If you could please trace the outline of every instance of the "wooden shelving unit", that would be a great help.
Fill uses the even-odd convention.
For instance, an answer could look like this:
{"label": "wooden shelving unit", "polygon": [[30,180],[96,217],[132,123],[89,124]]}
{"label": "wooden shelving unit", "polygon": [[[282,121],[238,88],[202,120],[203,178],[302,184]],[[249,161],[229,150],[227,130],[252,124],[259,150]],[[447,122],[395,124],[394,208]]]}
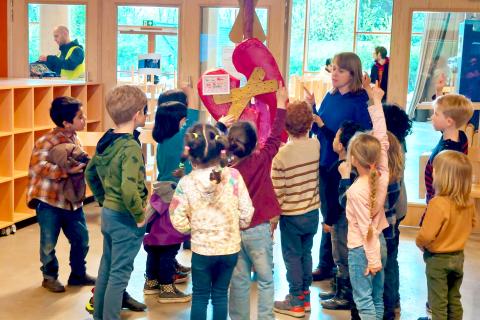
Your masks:
{"label": "wooden shelving unit", "polygon": [[22,79],[12,79],[10,80],[0,80],[0,157],[1,161],[0,166],[0,230],[6,230],[16,223],[34,216],[36,212],[28,208],[26,204],[26,197],[28,185],[28,168],[31,154],[35,141],[55,127],[50,118],[49,111],[52,100],[60,96],[71,96],[80,100],[87,118],[87,124],[84,131],[103,131],[103,115],[104,105],[102,84],[96,83],[82,83],[70,81]]}

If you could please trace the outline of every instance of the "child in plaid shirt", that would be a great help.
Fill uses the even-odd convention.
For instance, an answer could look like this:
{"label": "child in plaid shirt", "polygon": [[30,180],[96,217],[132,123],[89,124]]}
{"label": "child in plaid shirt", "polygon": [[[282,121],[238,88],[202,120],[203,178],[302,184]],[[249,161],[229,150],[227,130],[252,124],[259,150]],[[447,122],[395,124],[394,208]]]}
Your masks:
{"label": "child in plaid shirt", "polygon": [[67,170],[48,161],[50,151],[55,147],[61,144],[74,144],[81,147],[80,143],[76,135],[76,131],[81,130],[85,127],[85,119],[80,101],[69,97],[60,97],[53,100],[50,111],[50,117],[57,127],[37,140],[33,149],[29,169],[29,185],[27,197],[27,203],[29,207],[36,210],[40,231],[40,258],[42,265],[43,280],[42,286],[53,292],[65,292],[65,287],[58,281],[58,261],[55,254],[55,248],[60,231],[63,230],[71,245],[70,257],[71,273],[68,281],[68,285],[94,285],[96,279],[86,274],[85,260],[89,247],[88,231],[83,210],[82,200],[71,202],[65,198],[64,189],[66,181],[69,176],[83,173],[85,166],[84,162]]}

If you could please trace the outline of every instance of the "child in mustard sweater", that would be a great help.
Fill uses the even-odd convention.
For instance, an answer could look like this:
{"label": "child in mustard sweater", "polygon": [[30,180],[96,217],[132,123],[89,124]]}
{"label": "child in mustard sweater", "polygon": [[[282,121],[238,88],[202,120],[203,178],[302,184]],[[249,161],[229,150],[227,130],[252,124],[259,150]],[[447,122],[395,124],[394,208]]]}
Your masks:
{"label": "child in mustard sweater", "polygon": [[[445,150],[438,154],[433,163],[433,185],[436,192],[435,196],[428,204],[423,223],[416,240],[416,244],[424,253],[428,291],[428,299],[432,312],[432,320],[449,319],[462,319],[463,311],[460,299],[460,288],[463,278],[464,246],[475,224],[475,211],[474,204],[470,196],[472,180],[472,166],[467,156],[459,151]],[[424,320],[429,319],[425,317],[418,320]]]}

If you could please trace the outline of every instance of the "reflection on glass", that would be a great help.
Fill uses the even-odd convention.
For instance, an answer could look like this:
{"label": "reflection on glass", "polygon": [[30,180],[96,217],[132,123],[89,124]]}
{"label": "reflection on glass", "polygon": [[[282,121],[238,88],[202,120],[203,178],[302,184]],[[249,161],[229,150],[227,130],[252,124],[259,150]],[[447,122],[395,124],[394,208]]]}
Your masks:
{"label": "reflection on glass", "polygon": [[[138,83],[152,80],[163,89],[174,89],[177,85],[178,61],[178,18],[179,10],[175,7],[124,6],[118,6],[117,69],[117,81],[124,83]],[[150,74],[145,77],[138,72],[139,55],[150,54],[148,53],[160,54],[160,74],[151,79]]]}
{"label": "reflection on glass", "polygon": [[[245,78],[235,70],[231,61],[231,56],[235,47],[234,43],[230,41],[229,34],[239,12],[239,8],[212,8],[206,7],[202,9],[202,28],[200,42],[200,51],[201,73],[214,68],[223,68],[239,79]],[[256,8],[255,10],[264,31],[267,35],[268,14],[268,10],[263,8]]]}
{"label": "reflection on glass", "polygon": [[390,32],[391,30],[392,21],[393,1],[377,0],[370,0],[368,1],[359,1],[359,14],[357,26],[357,31],[362,32]]}
{"label": "reflection on glass", "polygon": [[28,4],[28,10],[29,32],[29,52],[30,74],[33,77],[60,77],[70,80],[81,80],[85,78],[85,37],[86,5],[68,5]]}
{"label": "reflection on glass", "polygon": [[[412,19],[412,31],[407,104],[409,113],[412,117],[419,102],[431,101],[436,95],[445,92],[458,92],[465,95],[475,101],[480,101],[480,97],[476,96],[480,83],[480,69],[477,62],[480,55],[480,14],[460,12],[456,13],[444,12],[414,12]],[[444,80],[446,85],[442,88],[438,86]]]}
{"label": "reflection on glass", "polygon": [[327,58],[332,58],[336,53],[344,51],[353,51],[354,35],[355,11],[356,0],[309,0],[309,28],[307,33],[308,41],[308,47],[306,69],[312,72],[319,72],[323,67]]}
{"label": "reflection on glass", "polygon": [[376,47],[381,46],[387,49],[387,55],[390,56],[390,34],[360,34],[357,36],[356,51],[357,55],[359,56],[362,62],[362,66],[364,70],[370,74],[371,67],[375,63],[373,55]]}
{"label": "reflection on glass", "polygon": [[[336,54],[343,51],[354,51],[360,56],[364,70],[369,72],[374,61],[372,54],[375,47],[383,45],[389,52],[393,4],[393,0],[292,0],[292,13],[290,33],[290,39],[289,76],[296,75],[302,76],[304,72],[313,74],[322,73],[326,59],[331,58]],[[308,19],[307,30],[305,30],[306,19]],[[303,53],[305,46],[307,50],[306,55]]]}

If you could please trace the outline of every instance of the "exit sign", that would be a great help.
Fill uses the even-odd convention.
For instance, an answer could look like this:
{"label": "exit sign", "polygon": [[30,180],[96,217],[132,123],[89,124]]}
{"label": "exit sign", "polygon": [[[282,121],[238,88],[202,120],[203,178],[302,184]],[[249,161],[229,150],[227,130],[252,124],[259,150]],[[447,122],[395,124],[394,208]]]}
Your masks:
{"label": "exit sign", "polygon": [[143,20],[143,26],[152,26],[154,25],[154,21],[152,20]]}

